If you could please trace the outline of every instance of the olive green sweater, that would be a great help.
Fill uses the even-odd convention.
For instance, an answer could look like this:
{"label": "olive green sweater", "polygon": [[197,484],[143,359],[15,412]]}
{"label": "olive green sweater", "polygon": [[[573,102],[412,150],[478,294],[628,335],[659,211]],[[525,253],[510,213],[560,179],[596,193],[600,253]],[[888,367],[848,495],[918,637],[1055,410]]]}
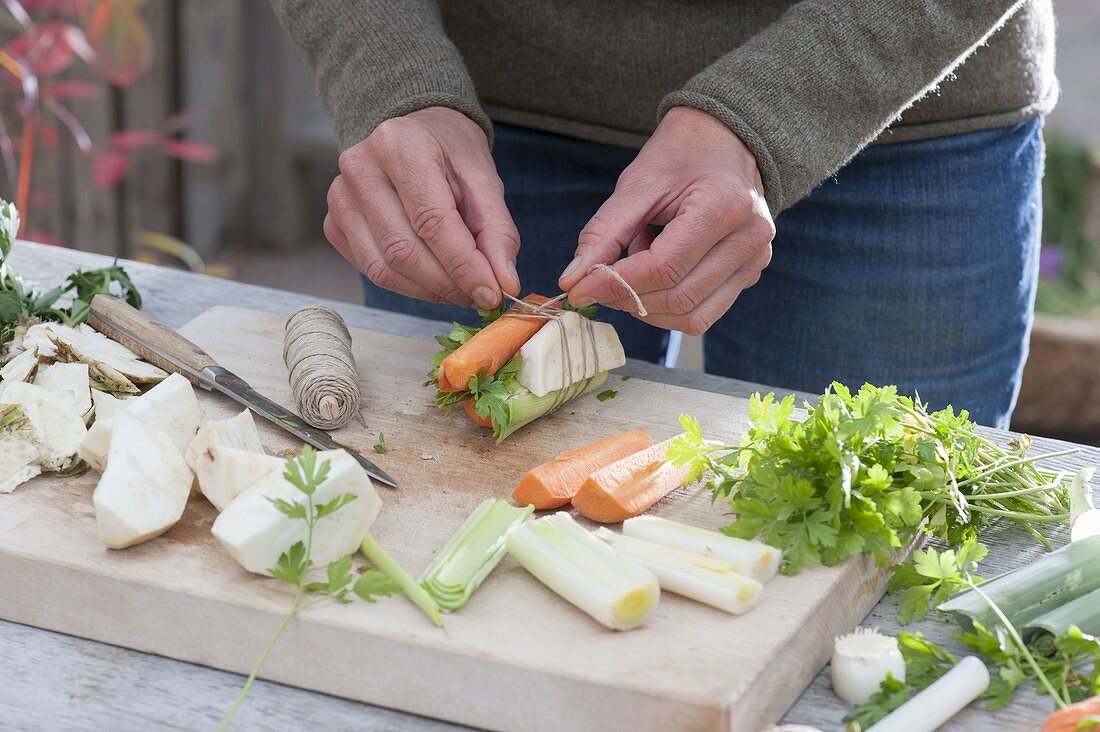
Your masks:
{"label": "olive green sweater", "polygon": [[922,139],[1011,124],[1049,111],[1056,99],[1052,0],[482,0],[271,0],[275,10],[303,52],[344,148],[364,139],[382,120],[428,106],[445,105],[464,112],[493,136],[490,119],[607,143],[640,146],[668,108],[682,104],[709,112],[731,128],[755,154],[773,214],[793,204],[868,144]]}

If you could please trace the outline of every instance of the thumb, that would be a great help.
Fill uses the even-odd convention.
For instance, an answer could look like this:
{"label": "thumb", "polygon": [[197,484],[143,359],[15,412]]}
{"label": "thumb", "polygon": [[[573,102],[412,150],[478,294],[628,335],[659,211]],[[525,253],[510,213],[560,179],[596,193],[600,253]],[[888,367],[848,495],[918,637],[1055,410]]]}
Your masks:
{"label": "thumb", "polygon": [[647,224],[653,203],[650,194],[636,188],[620,185],[590,220],[580,234],[574,260],[566,267],[559,279],[559,285],[564,292],[569,292],[585,279],[592,267],[598,263],[611,264],[618,260],[623,250],[627,249]]}

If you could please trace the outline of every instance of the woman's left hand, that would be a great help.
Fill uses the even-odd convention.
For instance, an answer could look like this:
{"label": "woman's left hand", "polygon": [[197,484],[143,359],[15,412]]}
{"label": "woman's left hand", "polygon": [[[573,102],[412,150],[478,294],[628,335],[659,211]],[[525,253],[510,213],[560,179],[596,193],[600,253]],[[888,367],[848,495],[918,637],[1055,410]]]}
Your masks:
{"label": "woman's left hand", "polygon": [[[609,264],[638,293],[649,314],[641,319],[658,327],[679,330],[691,335],[702,334],[729,309],[740,293],[757,282],[771,258],[771,242],[775,231],[754,156],[728,127],[709,114],[692,108],[676,107],[670,110],[632,164],[622,172],[612,196],[604,203],[580,234],[576,256],[558,280],[573,305],[580,307],[594,302],[616,309],[634,312],[636,306],[628,292],[604,271],[589,271],[597,263]],[[654,237],[649,225],[665,227]],[[619,261],[623,249],[629,256]]]}

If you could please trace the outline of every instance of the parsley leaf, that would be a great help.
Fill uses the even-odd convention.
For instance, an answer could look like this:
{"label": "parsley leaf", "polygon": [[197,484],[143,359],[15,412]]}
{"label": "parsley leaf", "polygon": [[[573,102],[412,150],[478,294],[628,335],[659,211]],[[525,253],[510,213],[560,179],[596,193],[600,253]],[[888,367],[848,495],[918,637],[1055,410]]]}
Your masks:
{"label": "parsley leaf", "polygon": [[607,389],[597,394],[598,401],[603,402],[616,397],[618,393],[616,390]]}
{"label": "parsley leaf", "polygon": [[373,447],[374,451],[379,454],[385,454],[388,450],[385,441],[384,435],[381,431],[379,434],[378,441]]}

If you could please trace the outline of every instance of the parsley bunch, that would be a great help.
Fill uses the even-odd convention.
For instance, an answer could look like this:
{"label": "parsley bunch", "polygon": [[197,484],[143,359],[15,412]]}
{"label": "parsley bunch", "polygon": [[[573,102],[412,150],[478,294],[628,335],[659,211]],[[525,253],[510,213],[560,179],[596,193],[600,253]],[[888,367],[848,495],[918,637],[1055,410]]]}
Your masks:
{"label": "parsley bunch", "polygon": [[667,455],[675,464],[691,466],[690,480],[711,474],[709,485],[716,499],[727,500],[737,517],[724,533],[747,539],[759,537],[784,551],[784,573],[795,574],[809,561],[831,566],[850,556],[869,553],[884,567],[923,529],[954,546],[976,536],[979,529],[995,517],[1015,521],[1049,548],[1047,540],[1035,529],[1032,522],[1062,522],[1068,517],[1068,489],[1063,477],[1035,467],[1037,460],[1073,452],[1068,450],[1037,457],[1026,456],[1028,441],[1021,440],[1005,450],[978,434],[966,412],[948,408],[932,413],[918,400],[898,395],[896,387],[864,385],[857,393],[836,382],[821,397],[817,406],[806,405],[806,419],[796,419],[793,396],[777,401],[773,394],[753,396],[749,404],[750,427],[737,447],[705,441],[697,419],[681,417],[686,434],[675,441]]}
{"label": "parsley bunch", "polygon": [[[226,728],[244,701],[265,661],[292,620],[302,611],[325,601],[347,604],[353,602],[350,593],[372,604],[381,596],[389,596],[400,591],[400,586],[386,574],[376,569],[369,569],[353,581],[351,556],[347,555],[327,565],[323,581],[309,581],[308,574],[314,567],[311,556],[314,532],[317,523],[357,499],[354,494],[344,493],[327,502],[315,503],[314,494],[328,476],[331,464],[327,460],[318,464],[316,451],[306,444],[298,457],[287,458],[283,477],[303,494],[304,500],[270,499],[275,508],[290,519],[304,521],[307,526],[307,540],[295,543],[284,552],[270,571],[275,578],[295,588],[295,593],[289,610],[257,660],[235,702],[219,725],[219,731]],[[319,596],[306,602],[307,593]]]}

